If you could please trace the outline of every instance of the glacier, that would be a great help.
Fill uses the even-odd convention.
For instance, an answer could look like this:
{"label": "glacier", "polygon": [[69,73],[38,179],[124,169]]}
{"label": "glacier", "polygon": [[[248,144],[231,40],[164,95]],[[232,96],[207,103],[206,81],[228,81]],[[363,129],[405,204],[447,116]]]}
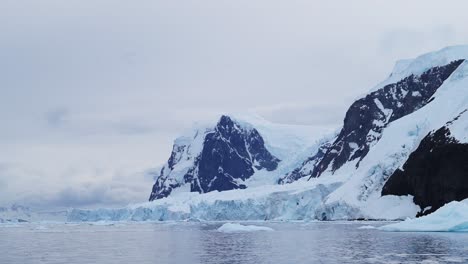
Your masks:
{"label": "glacier", "polygon": [[73,209],[69,211],[67,220],[72,222],[79,221],[151,221],[180,220],[190,221],[255,220],[309,220],[316,219],[315,211],[325,197],[342,184],[331,179],[325,181],[309,182],[298,182],[287,185],[277,185],[263,186],[247,189],[218,192],[211,192],[202,194],[186,192],[177,193],[166,198],[140,204],[130,205],[124,208],[114,209],[95,209],[91,210],[81,209]]}
{"label": "glacier", "polygon": [[[419,208],[411,202],[412,197],[400,197],[396,196],[382,197],[377,206],[385,205],[384,209],[373,205],[366,209],[351,207],[344,203],[340,205],[325,209],[324,199],[343,184],[337,177],[326,177],[308,181],[304,180],[285,185],[274,185],[255,187],[247,189],[205,193],[201,194],[186,192],[180,192],[166,198],[144,203],[130,205],[124,208],[112,209],[106,208],[89,210],[85,209],[73,209],[69,211],[67,221],[74,222],[113,221],[252,221],[281,221],[300,220],[304,221],[321,220],[375,219],[383,219],[401,220],[415,215]],[[324,210],[330,210],[328,215],[333,215],[334,219],[329,219],[323,216]]]}

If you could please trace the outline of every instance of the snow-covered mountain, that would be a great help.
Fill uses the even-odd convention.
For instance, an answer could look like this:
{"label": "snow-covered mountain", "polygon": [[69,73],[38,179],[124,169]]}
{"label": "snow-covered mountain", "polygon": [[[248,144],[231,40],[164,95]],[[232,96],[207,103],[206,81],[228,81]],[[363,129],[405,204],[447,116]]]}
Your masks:
{"label": "snow-covered mountain", "polygon": [[190,191],[202,193],[213,191],[222,191],[236,189],[245,189],[246,185],[243,182],[250,178],[256,170],[272,171],[276,169],[280,160],[269,152],[266,148],[262,137],[254,127],[234,121],[228,116],[223,115],[214,128],[197,129],[192,137],[179,138],[174,144],[172,153],[166,165],[162,168],[160,176],[156,180],[149,201],[156,199],[166,197],[176,188],[186,185],[190,186]]}
{"label": "snow-covered mountain", "polygon": [[285,177],[285,183],[301,177],[318,177],[327,170],[333,173],[347,163],[352,162],[359,168],[359,163],[368,153],[371,147],[375,145],[380,139],[385,128],[392,122],[412,113],[427,104],[430,100],[432,96],[444,82],[457,68],[464,61],[460,59],[441,66],[435,66],[428,69],[419,75],[412,74],[394,83],[388,84],[353,103],[347,112],[344,121],[343,127],[337,138],[332,142],[328,142],[313,156],[309,159],[300,167]]}
{"label": "snow-covered mountain", "polygon": [[[379,216],[369,211],[373,208],[385,207],[383,200],[388,199],[388,195],[415,195],[413,201],[419,208],[420,215],[431,206],[436,209],[450,200],[442,197],[468,197],[466,190],[458,189],[453,187],[442,189],[446,193],[441,196],[441,191],[433,191],[439,188],[438,183],[434,178],[437,172],[429,172],[431,167],[423,167],[421,171],[415,174],[411,173],[406,174],[407,178],[419,178],[425,180],[420,182],[423,186],[417,187],[415,191],[382,191],[383,187],[387,181],[392,182],[396,171],[403,166],[413,152],[417,152],[420,144],[425,145],[424,138],[443,127],[455,119],[468,108],[468,64],[465,60],[468,56],[468,46],[457,46],[448,48],[421,56],[409,62],[406,68],[393,73],[383,85],[388,85],[394,80],[407,78],[409,76],[417,76],[438,69],[450,67],[451,72],[436,90],[424,106],[387,124],[382,131],[379,141],[372,143],[366,156],[356,161],[350,161],[335,171],[329,170],[322,173],[319,177],[327,177],[331,175],[343,175],[344,181],[343,185],[325,199],[322,211],[325,218],[331,219],[357,216],[363,214]],[[466,135],[468,123],[462,121],[463,114],[459,119],[458,133]],[[438,202],[430,201],[423,198],[423,203],[418,197],[422,188],[426,190],[425,195],[435,196]],[[455,185],[463,182],[459,173],[456,179],[449,184]],[[443,159],[432,160],[433,164],[442,163]],[[458,167],[467,176],[468,170]],[[461,192],[457,196],[452,192]],[[431,189],[429,195],[427,189]],[[356,213],[348,213],[352,210]],[[444,78],[439,77],[437,81]]]}
{"label": "snow-covered mountain", "polygon": [[306,153],[317,144],[312,140],[308,139],[329,130],[313,127],[278,125],[270,123],[258,117],[245,116],[241,119],[224,115],[214,124],[198,125],[184,135],[175,140],[172,152],[168,161],[157,176],[149,200],[161,199],[168,196],[173,192],[192,192],[205,193],[213,191],[223,191],[237,189],[244,189],[250,186],[255,186],[267,184],[273,184],[278,181],[278,176],[290,170],[289,166],[293,163],[305,158],[299,154]]}
{"label": "snow-covered mountain", "polygon": [[[176,140],[172,155],[156,180],[150,203],[130,206],[118,212],[111,210],[94,211],[76,210],[70,213],[70,220],[120,220],[124,219],[145,220],[187,219],[220,220],[313,219],[327,220],[371,218],[376,219],[401,219],[431,212],[448,202],[468,198],[467,161],[468,106],[468,46],[455,46],[397,63],[393,71],[387,79],[372,89],[367,95],[353,103],[345,115],[343,126],[335,133],[331,131],[316,131],[308,137],[298,132],[306,127],[285,128],[281,125],[245,120],[224,116],[214,125],[194,130],[191,136]],[[215,190],[223,192],[209,192]]]}

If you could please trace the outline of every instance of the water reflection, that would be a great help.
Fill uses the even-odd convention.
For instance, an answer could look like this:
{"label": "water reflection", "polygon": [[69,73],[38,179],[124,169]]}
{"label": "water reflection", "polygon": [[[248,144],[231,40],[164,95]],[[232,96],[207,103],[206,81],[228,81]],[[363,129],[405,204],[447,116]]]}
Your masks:
{"label": "water reflection", "polygon": [[219,226],[211,225],[212,232],[204,232],[201,243],[203,252],[199,254],[201,263],[337,263],[420,263],[424,261],[436,261],[440,263],[455,261],[468,261],[468,255],[462,241],[468,242],[468,236],[459,237],[455,240],[456,234],[443,235],[436,233],[388,233],[375,230],[359,230],[357,224],[343,223],[279,224],[269,223],[268,225],[277,230],[273,232],[265,232],[230,234],[221,233],[214,231]]}
{"label": "water reflection", "polygon": [[367,230],[358,229],[361,223],[252,223],[259,225],[264,225],[274,228],[274,232],[262,232],[227,234],[215,230],[223,223],[168,223],[144,224],[138,223],[110,226],[98,226],[80,225],[76,226],[60,225],[50,226],[40,229],[36,226],[26,225],[15,228],[0,228],[0,263],[69,263],[73,264],[92,263],[106,264],[123,263],[184,263],[227,263],[231,264],[242,263],[252,264],[269,263],[399,263],[468,263],[468,234],[432,233],[389,233],[371,229]]}

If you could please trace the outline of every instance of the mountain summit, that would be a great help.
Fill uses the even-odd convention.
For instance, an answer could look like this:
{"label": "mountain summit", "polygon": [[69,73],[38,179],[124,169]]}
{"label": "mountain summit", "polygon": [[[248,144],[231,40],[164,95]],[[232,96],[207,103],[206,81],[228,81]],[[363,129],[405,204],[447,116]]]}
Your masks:
{"label": "mountain summit", "polygon": [[243,189],[247,187],[243,182],[251,177],[256,170],[272,171],[276,169],[280,160],[269,152],[265,146],[264,140],[256,129],[247,124],[238,122],[228,116],[222,115],[215,127],[195,130],[191,138],[179,138],[174,144],[172,153],[167,163],[163,168],[153,187],[149,201],[169,196],[173,190],[188,185],[191,192],[197,192],[202,193],[214,191],[223,191],[235,189]]}

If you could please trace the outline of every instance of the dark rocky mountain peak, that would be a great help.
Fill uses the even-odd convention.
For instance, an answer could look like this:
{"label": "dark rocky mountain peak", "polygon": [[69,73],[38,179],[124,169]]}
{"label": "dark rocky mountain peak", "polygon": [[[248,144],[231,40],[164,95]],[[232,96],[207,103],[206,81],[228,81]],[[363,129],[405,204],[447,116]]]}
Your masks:
{"label": "dark rocky mountain peak", "polygon": [[[272,171],[276,169],[280,160],[271,154],[265,146],[264,140],[258,131],[250,125],[241,123],[224,114],[219,120],[215,127],[206,131],[204,135],[197,134],[197,136],[203,136],[202,141],[201,151],[193,156],[187,156],[186,151],[191,148],[192,141],[185,144],[174,145],[173,151],[167,164],[163,168],[160,175],[156,180],[150,198],[152,200],[167,197],[174,189],[186,184],[190,184],[190,191],[202,193],[213,191],[223,191],[235,189],[242,189],[248,187],[243,183],[254,174],[256,170],[263,170]],[[182,159],[189,160],[189,164],[181,164],[182,168],[176,168]]]}

